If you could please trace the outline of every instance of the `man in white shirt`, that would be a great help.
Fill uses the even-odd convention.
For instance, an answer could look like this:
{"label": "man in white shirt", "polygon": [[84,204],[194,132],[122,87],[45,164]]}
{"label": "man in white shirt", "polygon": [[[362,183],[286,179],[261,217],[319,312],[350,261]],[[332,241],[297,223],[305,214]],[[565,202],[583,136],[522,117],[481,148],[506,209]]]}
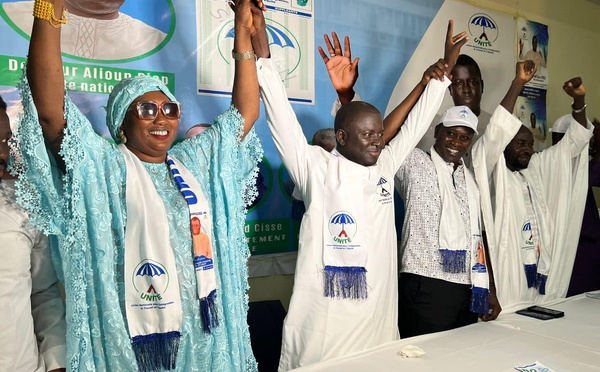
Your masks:
{"label": "man in white shirt", "polygon": [[537,50],[538,45],[538,41],[537,36],[534,35],[532,38],[532,49],[523,54],[524,43],[522,39],[519,40],[519,60],[531,60],[539,67],[546,67],[546,56],[543,56],[541,52]]}
{"label": "man in white shirt", "polygon": [[48,246],[48,239],[28,223],[28,216],[16,203],[14,182],[6,170],[9,156],[8,142],[12,135],[6,110],[6,104],[0,96],[0,250],[2,257],[0,264],[0,371],[39,372],[65,370],[65,339],[66,327],[64,317],[64,305],[57,286],[58,282],[50,257]]}
{"label": "man in white shirt", "polygon": [[[279,370],[283,371],[359,351],[398,339],[397,320],[397,264],[393,196],[391,191],[394,174],[425,131],[440,106],[448,80],[430,79],[420,99],[409,114],[401,132],[384,147],[383,136],[384,129],[381,115],[375,107],[365,102],[351,102],[341,108],[335,118],[336,148],[330,153],[319,147],[308,145],[299,123],[287,99],[285,89],[270,60],[266,34],[261,30],[253,41],[254,50],[259,58],[257,62],[261,95],[266,108],[267,120],[279,153],[307,208],[301,223],[298,256],[293,294],[284,326],[282,347]],[[444,72],[453,67],[439,64]]]}
{"label": "man in white shirt", "polygon": [[[586,197],[588,160],[587,149],[592,130],[586,129],[585,104],[585,90],[580,78],[574,78],[564,84],[563,89],[573,100],[572,123],[565,134],[565,138],[557,144],[537,154],[533,150],[533,133],[511,114],[517,97],[527,80],[523,74],[518,74],[504,99],[501,107],[496,110],[486,131],[473,147],[474,170],[481,191],[482,209],[499,301],[504,310],[510,312],[535,304],[544,304],[557,298],[565,297],[573,265]],[[523,63],[533,65],[532,60],[517,63],[518,69],[522,69]]]}

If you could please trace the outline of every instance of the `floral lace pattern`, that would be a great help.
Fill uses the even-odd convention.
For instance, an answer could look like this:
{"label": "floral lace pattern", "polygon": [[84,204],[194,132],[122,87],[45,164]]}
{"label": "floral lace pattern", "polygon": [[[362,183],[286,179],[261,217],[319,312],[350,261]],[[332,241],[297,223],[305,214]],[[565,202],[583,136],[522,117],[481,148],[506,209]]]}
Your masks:
{"label": "floral lace pattern", "polygon": [[[21,173],[17,186],[18,202],[32,214],[31,221],[44,232],[55,235],[52,255],[60,278],[65,285],[67,320],[67,367],[73,371],[134,371],[137,367],[128,332],[124,308],[124,228],[126,224],[125,191],[126,170],[123,158],[115,146],[96,134],[85,117],[65,95],[65,116],[67,121],[61,154],[66,164],[66,173],[61,176],[46,148],[25,74],[20,85],[24,109],[16,135],[22,154],[22,163],[14,167]],[[196,280],[193,264],[188,208],[171,177],[166,164],[144,164],[167,209],[171,245],[175,256],[183,308],[182,338],[177,360],[177,371],[257,371],[257,365],[252,353],[246,317],[248,306],[247,260],[249,252],[243,230],[246,206],[256,193],[255,180],[258,171],[257,164],[262,157],[262,149],[255,133],[251,132],[240,142],[243,119],[232,105],[229,110],[215,120],[215,125],[198,137],[181,142],[171,150],[171,154],[185,165],[198,180],[206,196],[211,202],[218,288],[217,306],[222,323],[212,334],[203,334],[196,290]]]}

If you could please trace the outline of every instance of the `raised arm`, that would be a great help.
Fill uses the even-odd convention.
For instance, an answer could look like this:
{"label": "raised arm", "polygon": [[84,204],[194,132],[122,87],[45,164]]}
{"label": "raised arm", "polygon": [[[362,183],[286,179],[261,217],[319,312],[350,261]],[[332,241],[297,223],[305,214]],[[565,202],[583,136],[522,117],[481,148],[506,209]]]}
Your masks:
{"label": "raised arm", "polygon": [[516,63],[516,70],[515,77],[512,82],[506,94],[499,105],[503,106],[509,113],[512,113],[517,99],[524,86],[531,80],[537,71],[537,67],[533,61],[529,60],[525,61]]}
{"label": "raised arm", "polygon": [[384,120],[384,139],[386,144],[397,134],[405,120],[423,92],[429,81],[432,78],[442,81],[445,74],[451,79],[450,72],[454,66],[460,53],[461,47],[467,42],[468,38],[465,31],[453,36],[453,20],[449,20],[446,34],[444,52],[444,59],[440,60],[429,67],[425,72],[421,80],[409,94]]}
{"label": "raised arm", "polygon": [[584,86],[580,77],[576,77],[567,81],[563,86],[564,91],[573,98],[572,109],[572,116],[578,123],[584,127],[587,127],[586,109],[585,98],[586,91]]}
{"label": "raised arm", "polygon": [[286,91],[281,78],[275,69],[271,60],[266,31],[264,22],[256,22],[257,30],[252,37],[252,44],[258,59],[259,68],[258,77],[261,95],[265,108],[268,125],[281,158],[295,185],[299,186],[305,184],[306,174],[305,170],[308,165],[307,158],[313,146],[308,145],[299,122],[289,102]]}
{"label": "raised arm", "polygon": [[394,138],[404,123],[408,115],[424,91],[428,83],[432,78],[443,81],[447,66],[446,62],[442,59],[440,59],[425,71],[421,80],[413,89],[409,94],[384,120],[384,141],[386,144],[393,138]]}
{"label": "raised arm", "polygon": [[259,116],[260,112],[259,92],[255,61],[252,44],[252,35],[257,32],[257,26],[254,21],[264,23],[264,18],[262,12],[267,9],[261,0],[236,0],[231,6],[235,13],[235,29],[234,48],[235,72],[232,95],[232,103],[238,110],[244,121],[244,131],[242,137],[243,139],[251,129]]}
{"label": "raised arm", "polygon": [[60,150],[64,133],[63,132],[66,122],[64,116],[64,79],[60,45],[61,23],[52,19],[64,19],[64,5],[63,0],[48,0],[54,7],[47,13],[35,13],[28,54],[27,71],[27,76],[32,93],[32,97],[38,113],[39,120],[46,144],[60,166],[64,171],[64,163],[58,154]]}
{"label": "raised arm", "polygon": [[473,156],[474,166],[476,173],[484,170],[489,175],[499,160],[501,155],[521,126],[521,122],[512,114],[516,100],[526,83],[532,79],[536,71],[536,66],[531,60],[526,61],[517,62],[515,76],[506,94],[500,103],[500,107],[496,109],[485,132],[475,143],[472,150]]}

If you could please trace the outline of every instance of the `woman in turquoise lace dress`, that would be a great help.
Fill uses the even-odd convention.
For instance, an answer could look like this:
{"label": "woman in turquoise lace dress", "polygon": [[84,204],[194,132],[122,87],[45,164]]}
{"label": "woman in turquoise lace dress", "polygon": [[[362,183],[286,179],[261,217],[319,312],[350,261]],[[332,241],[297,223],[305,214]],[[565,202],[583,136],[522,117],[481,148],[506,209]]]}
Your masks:
{"label": "woman in turquoise lace dress", "polygon": [[[179,123],[180,107],[171,93],[159,80],[147,77],[124,80],[111,93],[107,108],[107,124],[116,145],[95,134],[89,122],[63,91],[63,81],[59,24],[38,8],[32,32],[27,69],[20,86],[25,112],[17,135],[22,153],[21,181],[18,186],[21,203],[33,213],[33,222],[51,236],[54,242],[53,259],[65,287],[67,306],[67,366],[71,371],[148,371],[159,370],[202,371],[254,371],[257,367],[251,348],[246,318],[248,285],[246,263],[249,253],[244,234],[245,207],[255,193],[253,187],[262,150],[252,127],[259,114],[259,97],[255,63],[250,52],[255,19],[261,18],[262,1],[236,0],[235,5],[235,75],[231,107],[215,120],[215,124],[201,135],[186,140],[171,148]],[[214,261],[205,266],[209,280],[199,275],[193,251],[190,215],[207,217]],[[205,201],[206,211],[193,211],[190,193]],[[61,19],[63,0],[50,0],[55,19]],[[200,288],[208,284],[211,294],[202,298]],[[161,259],[150,260],[153,253]],[[174,163],[178,170],[169,169]]]}

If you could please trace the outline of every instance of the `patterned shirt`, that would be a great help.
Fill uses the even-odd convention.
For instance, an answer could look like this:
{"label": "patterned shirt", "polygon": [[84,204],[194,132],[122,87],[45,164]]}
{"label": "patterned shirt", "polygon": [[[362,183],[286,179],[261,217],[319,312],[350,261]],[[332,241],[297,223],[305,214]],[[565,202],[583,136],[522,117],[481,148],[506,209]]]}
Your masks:
{"label": "patterned shirt", "polygon": [[[401,264],[400,273],[409,273],[464,284],[471,284],[470,274],[471,248],[467,245],[466,265],[464,273],[447,273],[442,270],[439,248],[439,228],[441,216],[441,200],[436,170],[429,154],[419,149],[414,149],[396,174],[399,182],[398,190],[405,202],[405,214],[400,249]],[[471,242],[470,224],[465,171],[470,171],[461,164],[453,173],[454,193],[459,202],[461,211],[461,218],[467,238],[466,242]],[[448,167],[453,168],[453,164],[448,162]]]}

